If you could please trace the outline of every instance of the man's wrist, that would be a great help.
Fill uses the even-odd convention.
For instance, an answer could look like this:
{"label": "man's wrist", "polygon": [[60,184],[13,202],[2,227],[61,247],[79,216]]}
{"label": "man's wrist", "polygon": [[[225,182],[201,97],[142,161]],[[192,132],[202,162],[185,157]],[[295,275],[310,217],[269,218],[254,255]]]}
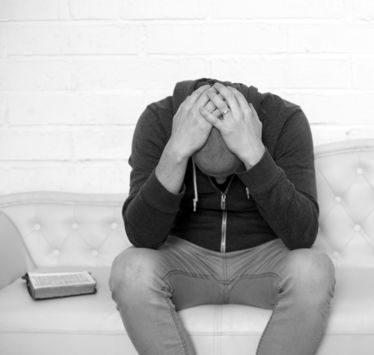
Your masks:
{"label": "man's wrist", "polygon": [[169,140],[164,149],[164,153],[169,157],[176,163],[181,164],[187,162],[190,156],[186,153],[182,151],[178,145],[179,144],[174,144],[174,142],[170,140]]}
{"label": "man's wrist", "polygon": [[251,151],[251,154],[246,156],[243,156],[241,159],[247,170],[248,170],[258,163],[261,159],[263,156],[265,152],[265,147],[263,143],[261,142],[259,146],[253,151]]}

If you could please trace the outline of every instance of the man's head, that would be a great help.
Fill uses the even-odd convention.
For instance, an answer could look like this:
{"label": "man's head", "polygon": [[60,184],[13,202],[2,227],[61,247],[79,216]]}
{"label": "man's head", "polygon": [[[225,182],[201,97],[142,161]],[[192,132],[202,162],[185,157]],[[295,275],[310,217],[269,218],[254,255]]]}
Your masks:
{"label": "man's head", "polygon": [[198,151],[193,154],[193,159],[195,163],[202,172],[207,175],[219,178],[220,177],[226,177],[236,172],[241,164],[241,160],[229,150],[217,128],[213,127],[205,144]]}

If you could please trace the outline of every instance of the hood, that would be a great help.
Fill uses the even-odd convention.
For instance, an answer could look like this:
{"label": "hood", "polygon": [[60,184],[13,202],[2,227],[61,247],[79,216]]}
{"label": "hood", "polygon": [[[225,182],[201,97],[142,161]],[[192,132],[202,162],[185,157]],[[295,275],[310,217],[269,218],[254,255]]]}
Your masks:
{"label": "hood", "polygon": [[189,95],[199,87],[205,84],[213,85],[215,82],[219,82],[226,86],[230,86],[234,87],[244,95],[249,103],[253,103],[252,104],[258,113],[261,103],[261,96],[258,92],[257,88],[253,86],[248,86],[241,83],[235,83],[228,81],[222,81],[218,79],[210,78],[202,78],[194,80],[188,80],[177,82],[174,88],[172,99],[173,103],[173,115],[176,113],[180,105],[186,98]]}
{"label": "hood", "polygon": [[[174,89],[172,98],[173,104],[173,117],[181,104],[186,98],[189,95],[199,87],[203,85],[208,84],[212,85],[216,82],[219,82],[226,86],[230,86],[234,87],[244,95],[248,102],[252,104],[258,113],[260,108],[261,102],[261,96],[258,92],[257,88],[253,86],[247,86],[241,83],[235,83],[228,81],[222,81],[218,79],[210,78],[202,78],[194,80],[188,80],[177,82]],[[193,206],[193,211],[195,212],[197,207],[198,199],[198,189],[196,175],[196,166],[192,158],[192,175],[194,191]],[[249,193],[249,189],[245,186],[243,190],[248,200],[250,198]]]}

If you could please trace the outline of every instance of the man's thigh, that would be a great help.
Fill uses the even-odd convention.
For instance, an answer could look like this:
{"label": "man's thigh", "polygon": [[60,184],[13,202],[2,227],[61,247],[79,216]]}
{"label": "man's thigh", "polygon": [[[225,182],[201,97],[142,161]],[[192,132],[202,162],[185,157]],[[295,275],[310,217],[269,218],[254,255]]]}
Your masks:
{"label": "man's thigh", "polygon": [[280,239],[275,239],[253,248],[232,252],[226,253],[227,271],[228,279],[231,281],[227,288],[227,298],[229,303],[246,304],[269,309],[273,308],[277,298],[278,288],[282,272],[281,273],[282,266],[290,251]]}
{"label": "man's thigh", "polygon": [[280,290],[286,281],[293,280],[292,284],[299,288],[308,287],[315,287],[316,285],[333,282],[334,268],[332,263],[326,254],[311,248],[305,248],[289,250],[280,239],[275,239],[271,241],[254,248],[249,249],[227,254],[227,262],[228,274],[231,280],[228,290],[228,299],[230,303],[248,304],[265,308],[273,308],[276,302]]}
{"label": "man's thigh", "polygon": [[[142,265],[141,268],[148,268],[147,272],[157,285],[160,280],[162,287],[167,287],[170,292],[170,296],[176,309],[179,310],[202,304],[219,304],[223,303],[224,295],[224,288],[221,277],[223,262],[222,258],[219,253],[210,252],[178,237],[170,236],[158,249],[138,248],[132,247],[125,251],[123,258],[135,264],[141,261]],[[132,268],[137,268],[137,265],[133,265]]]}

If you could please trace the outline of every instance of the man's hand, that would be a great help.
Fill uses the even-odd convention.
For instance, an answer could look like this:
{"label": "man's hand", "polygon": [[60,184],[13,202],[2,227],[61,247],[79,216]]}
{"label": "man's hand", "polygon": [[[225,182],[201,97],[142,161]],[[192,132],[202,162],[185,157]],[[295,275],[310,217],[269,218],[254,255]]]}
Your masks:
{"label": "man's hand", "polygon": [[199,108],[209,103],[209,98],[206,92],[211,86],[207,84],[200,87],[190,95],[182,102],[173,118],[173,123],[171,136],[168,143],[169,147],[172,147],[173,152],[181,159],[187,159],[196,151],[203,146],[207,139],[213,125],[208,121],[204,119],[199,111]]}
{"label": "man's hand", "polygon": [[[218,118],[204,107],[200,108],[200,112],[207,121],[219,130],[227,146],[245,165],[248,170],[259,161],[265,152],[265,147],[261,140],[262,130],[262,123],[259,119],[257,114],[252,104],[248,104],[246,98],[235,88],[228,86],[227,87],[219,83],[215,83],[213,87],[206,92],[208,96],[222,115],[223,119]],[[230,111],[223,115],[229,105]],[[219,94],[215,93],[214,89],[218,89]]]}

